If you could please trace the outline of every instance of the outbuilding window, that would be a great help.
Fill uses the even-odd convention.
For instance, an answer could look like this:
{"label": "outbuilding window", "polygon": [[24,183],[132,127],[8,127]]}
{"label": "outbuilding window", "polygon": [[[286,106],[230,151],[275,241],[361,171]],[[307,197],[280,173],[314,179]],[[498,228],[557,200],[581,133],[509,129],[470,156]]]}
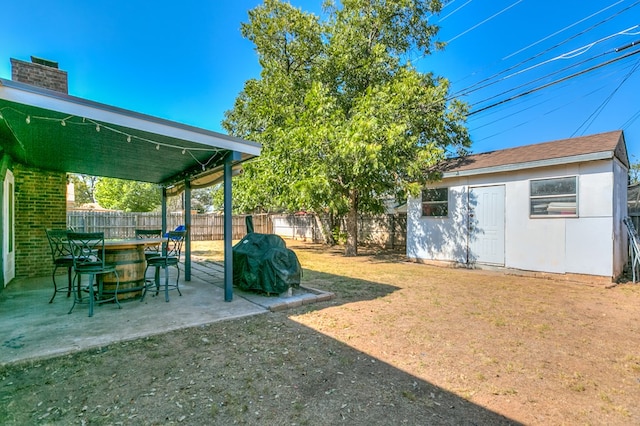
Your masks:
{"label": "outbuilding window", "polygon": [[431,217],[448,217],[448,188],[435,188],[433,189],[424,189],[422,192],[422,216]]}
{"label": "outbuilding window", "polygon": [[577,216],[577,177],[575,176],[557,178],[530,180],[530,216]]}

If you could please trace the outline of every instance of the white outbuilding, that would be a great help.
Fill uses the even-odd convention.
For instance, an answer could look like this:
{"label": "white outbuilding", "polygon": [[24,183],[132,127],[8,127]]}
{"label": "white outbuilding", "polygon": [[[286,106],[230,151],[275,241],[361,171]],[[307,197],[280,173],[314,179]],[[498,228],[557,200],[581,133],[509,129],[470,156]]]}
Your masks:
{"label": "white outbuilding", "polygon": [[564,274],[568,277],[598,279],[611,282],[621,275],[628,255],[626,233],[622,219],[627,215],[627,188],[629,163],[623,131],[604,133],[477,154],[448,161],[441,166],[442,178],[423,190],[420,198],[410,198],[408,202],[407,257],[417,260],[442,261],[470,266],[487,265],[540,273]]}

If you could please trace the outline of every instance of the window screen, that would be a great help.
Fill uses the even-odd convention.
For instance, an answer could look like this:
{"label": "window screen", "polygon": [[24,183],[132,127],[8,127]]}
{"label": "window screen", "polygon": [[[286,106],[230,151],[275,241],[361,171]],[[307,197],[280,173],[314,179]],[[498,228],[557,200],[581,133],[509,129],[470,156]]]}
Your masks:
{"label": "window screen", "polygon": [[577,176],[535,180],[530,180],[530,216],[554,216],[577,215]]}
{"label": "window screen", "polygon": [[429,217],[448,217],[448,188],[436,188],[434,189],[424,189],[422,192],[422,215]]}

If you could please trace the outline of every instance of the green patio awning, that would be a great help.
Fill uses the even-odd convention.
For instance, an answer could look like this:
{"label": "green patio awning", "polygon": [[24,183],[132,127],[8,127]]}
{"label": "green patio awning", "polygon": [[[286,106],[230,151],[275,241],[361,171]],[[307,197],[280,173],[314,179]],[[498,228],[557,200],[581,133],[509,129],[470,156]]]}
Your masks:
{"label": "green patio awning", "polygon": [[0,149],[17,161],[29,166],[45,170],[86,174],[155,183],[168,188],[181,189],[186,181],[193,181],[196,187],[203,187],[221,178],[224,159],[233,152],[235,169],[243,162],[260,154],[260,144],[222,134],[90,101],[26,84],[0,79]]}

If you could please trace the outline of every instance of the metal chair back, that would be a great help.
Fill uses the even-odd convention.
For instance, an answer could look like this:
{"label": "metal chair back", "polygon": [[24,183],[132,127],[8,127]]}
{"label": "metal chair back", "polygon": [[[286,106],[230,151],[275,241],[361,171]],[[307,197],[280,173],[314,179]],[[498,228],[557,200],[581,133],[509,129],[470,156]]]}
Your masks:
{"label": "metal chair back", "polygon": [[58,259],[63,258],[71,258],[72,254],[68,244],[67,238],[68,230],[64,229],[46,229],[45,231],[50,247],[52,258],[54,265]]}
{"label": "metal chair back", "polygon": [[[135,236],[137,239],[141,239],[162,238],[163,234],[161,229],[135,229]],[[158,256],[162,255],[161,247],[162,243],[157,243],[159,244],[147,245],[144,247],[145,257],[148,258],[154,256]]]}
{"label": "metal chair back", "polygon": [[74,267],[76,270],[85,268],[90,266],[103,269],[105,266],[105,257],[104,236],[104,232],[85,233],[67,232],[67,238],[74,261]]}
{"label": "metal chair back", "polygon": [[175,258],[179,259],[186,234],[186,231],[169,231],[167,235],[167,239],[164,247],[163,248],[163,256],[168,259],[169,258]]}

